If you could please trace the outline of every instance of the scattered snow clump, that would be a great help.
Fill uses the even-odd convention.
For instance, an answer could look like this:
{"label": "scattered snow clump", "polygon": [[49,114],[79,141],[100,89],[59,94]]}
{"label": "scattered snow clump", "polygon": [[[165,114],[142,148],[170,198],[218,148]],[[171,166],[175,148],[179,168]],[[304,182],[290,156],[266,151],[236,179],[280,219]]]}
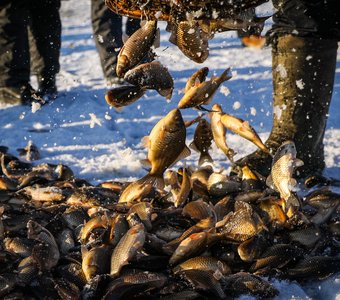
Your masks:
{"label": "scattered snow clump", "polygon": [[305,84],[301,78],[300,80],[296,80],[296,84],[299,89],[302,90],[304,89]]}
{"label": "scattered snow clump", "polygon": [[237,110],[241,107],[241,103],[239,101],[235,101],[233,105],[233,109],[236,110]]}

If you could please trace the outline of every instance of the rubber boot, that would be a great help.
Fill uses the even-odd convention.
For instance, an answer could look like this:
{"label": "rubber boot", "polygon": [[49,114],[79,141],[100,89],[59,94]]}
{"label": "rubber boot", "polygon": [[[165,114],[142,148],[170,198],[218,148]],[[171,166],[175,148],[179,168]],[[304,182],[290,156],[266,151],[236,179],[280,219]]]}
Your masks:
{"label": "rubber boot", "polygon": [[[287,140],[294,140],[297,150],[297,157],[304,161],[304,166],[298,169],[298,177],[304,177],[314,174],[320,174],[325,166],[324,157],[323,140],[333,88],[336,63],[337,47],[337,41],[286,35],[278,38],[272,49],[272,62],[274,95],[273,112],[273,125],[271,133],[265,144],[273,155],[280,145]],[[245,165],[265,176],[269,176],[272,160],[270,156],[259,150],[236,162],[240,165]]]}

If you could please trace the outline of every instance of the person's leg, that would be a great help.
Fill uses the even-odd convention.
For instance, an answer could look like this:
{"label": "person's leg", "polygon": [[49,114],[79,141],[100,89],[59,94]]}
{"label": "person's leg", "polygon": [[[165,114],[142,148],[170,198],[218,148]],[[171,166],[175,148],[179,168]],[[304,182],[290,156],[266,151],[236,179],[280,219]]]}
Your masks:
{"label": "person's leg", "polygon": [[60,7],[60,0],[35,0],[30,2],[30,41],[31,63],[32,72],[38,76],[39,92],[44,96],[51,98],[55,98],[57,93],[56,80],[56,75],[60,69],[60,63],[59,63],[61,43],[61,23],[59,11]]}
{"label": "person's leg", "polygon": [[29,81],[29,58],[27,34],[27,7],[25,3],[27,1],[16,1],[3,1],[0,5],[0,102],[15,103],[21,103],[20,88]]}
{"label": "person's leg", "polygon": [[99,55],[104,76],[108,83],[109,84],[120,83],[121,79],[117,77],[116,72],[117,56],[123,44],[122,39],[122,17],[112,12],[105,4],[104,0],[91,0],[91,14],[94,37],[96,45]]}
{"label": "person's leg", "polygon": [[[271,37],[273,39],[272,60],[274,98],[273,105],[273,127],[266,144],[274,155],[280,145],[286,140],[293,140],[296,145],[298,158],[302,159],[305,164],[299,171],[302,176],[321,172],[325,167],[324,159],[323,140],[327,117],[333,89],[337,50],[337,35],[329,36],[321,31],[323,27],[318,23],[318,19],[314,19],[314,23],[309,20],[305,22],[293,22],[288,26],[287,16],[299,19],[299,14],[303,14],[307,11],[305,7],[298,7],[302,10],[297,10],[295,5],[291,5],[291,1],[282,1],[289,3],[288,7],[282,4],[281,8],[285,9],[276,16]],[[246,164],[251,168],[266,176],[269,174],[271,166],[271,157],[260,151],[257,151],[237,162],[242,165]],[[329,29],[334,28],[334,33],[338,24],[329,24]]]}

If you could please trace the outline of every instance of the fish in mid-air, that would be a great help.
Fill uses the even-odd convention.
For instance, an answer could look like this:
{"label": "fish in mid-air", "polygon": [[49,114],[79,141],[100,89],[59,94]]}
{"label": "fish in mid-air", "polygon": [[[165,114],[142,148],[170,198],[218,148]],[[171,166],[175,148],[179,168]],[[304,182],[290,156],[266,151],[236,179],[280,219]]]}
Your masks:
{"label": "fish in mid-air", "polygon": [[266,181],[267,186],[271,187],[279,192],[281,197],[284,200],[283,207],[286,212],[288,217],[292,217],[295,211],[300,207],[300,203],[298,198],[293,192],[297,182],[293,177],[293,175],[296,169],[304,164],[302,160],[301,160],[296,157],[297,153],[295,145],[293,141],[288,140],[283,143],[278,149],[275,154],[273,159],[271,172]]}

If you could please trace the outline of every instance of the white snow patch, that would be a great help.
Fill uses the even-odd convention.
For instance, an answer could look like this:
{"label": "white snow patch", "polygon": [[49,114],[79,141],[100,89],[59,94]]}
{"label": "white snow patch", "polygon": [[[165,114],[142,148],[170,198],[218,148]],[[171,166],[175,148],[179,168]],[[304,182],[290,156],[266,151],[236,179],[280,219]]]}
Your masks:
{"label": "white snow patch", "polygon": [[256,116],[257,111],[255,107],[251,107],[250,110],[250,114],[254,116]]}
{"label": "white snow patch", "polygon": [[33,114],[34,113],[38,111],[41,107],[41,104],[36,102],[32,102],[31,106],[31,110]]}
{"label": "white snow patch", "polygon": [[236,110],[240,109],[241,105],[242,104],[238,101],[235,101],[233,104],[233,109]]}
{"label": "white snow patch", "polygon": [[90,122],[90,128],[95,128],[93,127],[97,124],[98,126],[102,126],[101,122],[96,116],[94,113],[89,113],[90,119],[91,117]]}
{"label": "white snow patch", "polygon": [[230,94],[230,90],[226,86],[222,85],[220,88],[220,90],[219,90],[221,94],[225,95],[223,96],[228,96]]}
{"label": "white snow patch", "polygon": [[300,80],[296,80],[296,86],[301,90],[305,89],[304,88],[305,84],[302,79],[298,79]]}

